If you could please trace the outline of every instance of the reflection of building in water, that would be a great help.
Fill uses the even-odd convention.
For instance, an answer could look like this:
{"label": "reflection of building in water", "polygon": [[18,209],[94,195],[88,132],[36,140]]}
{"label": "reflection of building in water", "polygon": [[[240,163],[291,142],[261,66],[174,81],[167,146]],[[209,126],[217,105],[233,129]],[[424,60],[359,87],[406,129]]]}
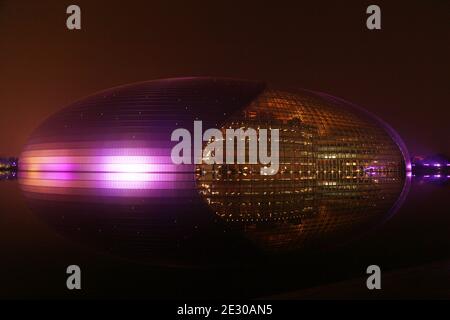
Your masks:
{"label": "reflection of building in water", "polygon": [[[205,165],[197,166],[197,175],[200,192],[221,219],[237,229],[243,229],[250,238],[266,247],[274,249],[284,248],[289,249],[302,247],[306,241],[325,241],[340,234],[348,234],[379,219],[388,212],[403,189],[405,166],[403,155],[396,143],[380,124],[366,114],[357,111],[349,112],[348,106],[337,100],[323,99],[319,96],[308,92],[297,94],[274,91],[265,91],[244,110],[225,123],[222,128],[224,134],[226,128],[280,129],[280,166],[277,174],[270,176],[259,175],[261,164]],[[249,142],[247,138],[245,147],[248,155]]]}
{"label": "reflection of building in water", "polygon": [[[204,260],[237,261],[259,251],[254,247],[271,250],[304,248],[315,243],[335,243],[335,237],[341,235],[351,238],[353,231],[363,231],[386,218],[402,190],[406,157],[400,140],[383,123],[348,103],[327,95],[301,90],[297,94],[270,90],[262,83],[228,79],[206,78],[184,78],[143,82],[110,89],[80,100],[56,113],[41,124],[31,135],[20,156],[19,184],[30,206],[36,214],[65,236],[114,252],[153,260],[182,262]],[[280,167],[275,175],[260,175],[261,164],[249,165],[209,165],[173,164],[170,152],[176,143],[170,139],[174,129],[181,128],[191,129],[195,120],[202,120],[204,128],[280,128]]]}
{"label": "reflection of building in water", "polygon": [[0,170],[0,180],[13,180],[17,179],[17,172],[14,170]]}

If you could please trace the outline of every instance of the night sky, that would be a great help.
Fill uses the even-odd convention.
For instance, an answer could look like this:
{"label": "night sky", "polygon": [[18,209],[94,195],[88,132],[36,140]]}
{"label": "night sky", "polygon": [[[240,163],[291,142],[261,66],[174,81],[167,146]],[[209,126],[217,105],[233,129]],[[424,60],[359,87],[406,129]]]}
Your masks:
{"label": "night sky", "polygon": [[[394,127],[403,138],[412,154],[450,153],[449,140],[450,12],[450,2],[446,1],[355,1],[296,1],[291,3],[280,1],[267,4],[263,1],[116,1],[0,1],[0,132],[1,136],[0,155],[17,156],[31,131],[48,116],[76,99],[113,86],[150,79],[186,76],[222,76],[266,81],[280,87],[301,87],[328,93],[358,104],[378,115]],[[374,3],[380,5],[382,12],[382,30],[370,31],[365,27],[366,7]],[[66,6],[77,3],[82,9],[82,31],[69,31],[66,27]]]}
{"label": "night sky", "polygon": [[[171,77],[212,76],[264,80],[278,88],[304,88],[328,93],[358,104],[385,120],[400,134],[412,155],[450,154],[449,138],[450,134],[450,0],[377,1],[281,1],[219,0],[197,1],[145,0],[141,1],[83,0],[0,0],[0,156],[18,156],[28,136],[45,118],[78,99],[110,87],[140,81]],[[412,185],[410,194],[401,209],[379,230],[330,254],[295,260],[274,270],[271,264],[225,273],[220,270],[187,270],[156,268],[110,255],[79,244],[59,234],[28,208],[16,181],[0,182],[0,240],[1,272],[0,298],[146,297],[158,298],[195,297],[217,298],[256,297],[359,277],[369,264],[378,263],[386,271],[438,262],[442,269],[426,268],[416,274],[406,272],[400,283],[390,284],[388,274],[380,297],[449,297],[450,279],[448,271],[450,246],[448,203],[448,179],[441,185],[417,179]],[[74,262],[83,267],[83,291],[77,295],[65,289],[66,267]],[[82,31],[69,31],[66,27],[66,7],[72,4],[80,5],[82,12]],[[382,30],[371,31],[366,28],[366,7],[377,3],[382,9]],[[359,282],[351,288],[360,289]]]}

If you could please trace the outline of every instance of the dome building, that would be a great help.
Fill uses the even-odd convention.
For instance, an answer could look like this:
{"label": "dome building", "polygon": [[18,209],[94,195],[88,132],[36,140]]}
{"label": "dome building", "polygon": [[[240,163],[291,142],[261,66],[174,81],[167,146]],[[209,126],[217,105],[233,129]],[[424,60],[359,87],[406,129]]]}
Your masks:
{"label": "dome building", "polygon": [[[79,100],[44,121],[32,134],[19,159],[19,183],[32,209],[42,218],[64,235],[110,251],[154,261],[161,259],[178,263],[191,259],[213,259],[217,257],[248,256],[250,252],[285,252],[323,246],[346,240],[382,222],[392,214],[405,191],[407,169],[409,165],[406,148],[394,131],[378,118],[347,102],[331,96],[306,90],[288,92],[271,89],[265,83],[219,78],[180,78],[142,82],[110,89]],[[201,120],[204,128],[218,128],[224,132],[228,128],[279,128],[279,169],[274,175],[260,175],[260,164],[173,164],[171,150],[177,142],[171,141],[171,133],[179,127],[191,130],[195,120]]]}

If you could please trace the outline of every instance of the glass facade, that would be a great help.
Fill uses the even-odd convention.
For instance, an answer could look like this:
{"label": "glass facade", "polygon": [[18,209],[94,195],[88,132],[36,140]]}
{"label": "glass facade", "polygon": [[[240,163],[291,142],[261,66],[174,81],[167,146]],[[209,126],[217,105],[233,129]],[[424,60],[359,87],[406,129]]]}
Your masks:
{"label": "glass facade", "polygon": [[[311,242],[321,242],[357,231],[363,226],[372,225],[388,213],[403,190],[405,179],[405,163],[401,148],[377,119],[343,101],[323,95],[307,91],[292,93],[270,90],[266,90],[248,106],[222,125],[224,137],[226,128],[263,129],[276,128],[280,130],[279,153],[279,171],[274,175],[260,175],[260,164],[208,165],[204,164],[197,167],[197,176],[200,192],[217,216],[232,227],[241,230],[252,240],[269,250],[292,249],[300,248]],[[245,150],[248,154],[250,140],[246,139]]]}
{"label": "glass facade", "polygon": [[[109,89],[77,101],[49,117],[32,133],[19,158],[19,184],[32,211],[63,235],[119,254],[154,261],[174,261],[178,263],[218,260],[235,261],[263,251],[279,252],[336,243],[336,237],[344,240],[375,225],[389,216],[404,188],[405,178],[405,151],[388,127],[371,115],[346,102],[330,96],[305,90],[291,93],[268,89],[265,83],[219,78],[183,78],[149,81]],[[261,164],[214,165],[174,164],[171,158],[171,150],[179,141],[170,141],[174,129],[185,128],[192,133],[195,120],[203,120],[203,130],[210,128],[272,128],[280,130],[279,143],[280,165],[276,175],[260,175]]]}

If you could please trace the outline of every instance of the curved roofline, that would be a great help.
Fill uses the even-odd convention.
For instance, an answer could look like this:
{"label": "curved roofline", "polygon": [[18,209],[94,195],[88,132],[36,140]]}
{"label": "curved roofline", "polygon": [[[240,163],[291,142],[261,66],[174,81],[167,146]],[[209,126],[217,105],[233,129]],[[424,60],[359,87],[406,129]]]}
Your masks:
{"label": "curved roofline", "polygon": [[261,85],[265,89],[267,86],[267,82],[241,78],[224,77],[216,76],[186,76],[182,77],[160,78],[157,79],[145,80],[128,83],[121,84],[110,87],[104,89],[100,89],[91,93],[87,95],[82,96],[63,106],[62,108],[69,106],[77,102],[93,96],[99,95],[105,93],[119,89],[124,89],[130,86],[140,85],[148,83],[157,82],[183,81],[196,80],[210,80],[214,81],[217,80],[221,80],[241,82],[247,82]]}
{"label": "curved roofline", "polygon": [[184,77],[161,78],[155,79],[138,81],[129,83],[126,83],[98,90],[93,92],[86,95],[81,96],[61,106],[61,108],[53,112],[49,115],[34,128],[33,127],[32,133],[39,129],[40,125],[46,121],[50,119],[56,114],[62,110],[66,108],[74,107],[78,103],[83,101],[86,99],[92,98],[103,95],[109,94],[117,90],[127,89],[129,87],[137,86],[146,84],[155,83],[165,83],[173,81],[190,81],[194,80],[201,81],[210,81],[214,82],[219,80],[224,81],[237,82],[252,84],[260,87],[259,93],[255,97],[255,98],[264,91],[267,87],[267,81],[259,81],[240,78],[225,77],[215,76],[186,76]]}
{"label": "curved roofline", "polygon": [[378,116],[371,112],[357,105],[342,98],[338,97],[325,93],[301,88],[301,90],[316,94],[316,95],[323,96],[327,98],[337,100],[343,103],[351,106],[362,113],[377,121],[388,133],[392,140],[396,143],[400,150],[402,154],[405,164],[405,168],[406,172],[411,171],[411,162],[408,150],[405,143],[400,136],[387,122],[383,120]]}
{"label": "curved roofline", "polygon": [[376,115],[369,111],[361,107],[342,98],[333,96],[329,94],[311,90],[305,89],[301,89],[301,90],[316,94],[331,99],[337,100],[354,108],[360,112],[372,118],[378,122],[388,133],[391,138],[396,144],[399,148],[403,156],[405,164],[405,182],[401,192],[395,203],[392,206],[387,214],[383,220],[379,225],[383,224],[385,222],[392,217],[403,204],[409,191],[411,183],[410,172],[411,174],[411,162],[409,154],[406,145],[403,141],[398,133],[386,122]]}

